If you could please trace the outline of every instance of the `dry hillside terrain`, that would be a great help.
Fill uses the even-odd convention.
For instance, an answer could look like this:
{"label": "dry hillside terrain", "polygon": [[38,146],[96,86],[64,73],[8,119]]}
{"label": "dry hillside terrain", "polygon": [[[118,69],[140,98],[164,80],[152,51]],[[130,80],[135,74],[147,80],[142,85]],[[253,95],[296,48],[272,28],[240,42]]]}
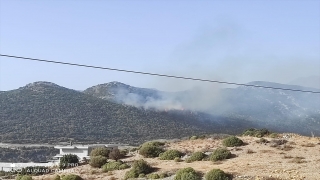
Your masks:
{"label": "dry hillside terrain", "polygon": [[[172,160],[161,160],[158,158],[144,158],[136,152],[132,152],[132,156],[122,160],[125,162],[131,162],[142,158],[148,162],[151,166],[157,168],[157,173],[166,172],[164,173],[173,174],[179,169],[187,167],[191,167],[204,174],[210,170],[217,168],[233,175],[233,179],[246,179],[250,180],[263,179],[296,179],[315,180],[320,178],[320,138],[316,137],[307,137],[294,134],[279,134],[277,138],[263,137],[270,142],[259,142],[260,138],[248,136],[238,136],[246,144],[238,147],[227,147],[233,155],[232,158],[221,161],[214,162],[210,161],[198,161],[187,163],[185,161],[179,162]],[[199,151],[206,152],[211,152],[215,149],[222,146],[222,138],[212,136],[204,139],[186,140],[180,140],[168,142],[164,145],[166,149],[175,149],[187,153]],[[125,172],[130,169],[120,170],[104,173],[101,169],[93,168],[88,165],[84,165],[72,169],[73,173],[78,175],[87,180],[99,179],[103,180],[114,179],[123,179]],[[32,178],[37,180],[44,179],[52,179],[56,174],[49,174]],[[173,179],[173,175],[172,177],[165,179]],[[65,173],[59,172],[60,175]],[[280,145],[281,142],[285,144]]]}

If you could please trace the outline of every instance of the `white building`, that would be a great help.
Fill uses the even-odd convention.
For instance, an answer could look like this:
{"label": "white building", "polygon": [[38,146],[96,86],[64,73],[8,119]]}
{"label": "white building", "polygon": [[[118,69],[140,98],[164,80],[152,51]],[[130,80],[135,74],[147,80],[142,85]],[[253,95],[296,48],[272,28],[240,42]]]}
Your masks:
{"label": "white building", "polygon": [[60,151],[61,152],[52,158],[56,161],[60,161],[60,158],[64,156],[62,155],[73,154],[78,156],[80,161],[84,159],[84,158],[89,159],[90,159],[90,154],[93,149],[100,147],[105,147],[110,150],[114,149],[118,149],[118,146],[120,145],[114,144],[106,144],[86,145],[75,145],[69,144],[71,145],[61,146],[54,146],[55,149],[59,149]]}

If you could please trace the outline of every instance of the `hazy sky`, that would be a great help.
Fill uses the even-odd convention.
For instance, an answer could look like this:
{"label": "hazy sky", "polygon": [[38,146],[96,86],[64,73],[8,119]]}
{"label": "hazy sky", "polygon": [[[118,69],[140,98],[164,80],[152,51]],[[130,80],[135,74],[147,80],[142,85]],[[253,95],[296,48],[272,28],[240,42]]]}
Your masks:
{"label": "hazy sky", "polygon": [[[228,0],[202,1],[190,0],[134,1],[62,0],[27,0],[0,0],[0,54],[5,54],[115,68],[209,79],[245,83],[257,80],[272,81],[282,83],[286,83],[301,77],[320,76],[320,0],[285,0],[279,1],[261,0]],[[112,81],[118,81],[135,86],[157,88],[163,90],[181,90],[201,84],[183,80],[174,80],[160,77],[156,77],[52,64],[0,57],[0,90],[11,90],[35,81],[49,81],[73,89],[82,90],[91,86]]]}

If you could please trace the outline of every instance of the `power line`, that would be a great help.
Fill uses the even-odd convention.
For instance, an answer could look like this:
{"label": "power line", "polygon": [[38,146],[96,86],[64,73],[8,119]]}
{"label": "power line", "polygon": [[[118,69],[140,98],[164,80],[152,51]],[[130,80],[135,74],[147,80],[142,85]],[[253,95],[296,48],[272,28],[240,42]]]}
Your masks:
{"label": "power line", "polygon": [[17,56],[10,55],[0,54],[0,56],[12,58],[22,59],[27,60],[43,62],[49,63],[53,63],[67,65],[82,67],[99,69],[115,71],[131,73],[147,75],[164,77],[180,79],[207,82],[225,84],[232,85],[245,86],[249,87],[262,88],[280,90],[291,91],[309,93],[319,93],[320,95],[320,92],[316,91],[303,90],[286,88],[274,87],[268,86],[254,85],[239,83],[230,82],[213,80],[204,79],[187,77],[170,75],[153,73],[137,71],[120,69],[113,68],[103,67],[88,65],[81,64],[71,63],[56,61],[40,59],[32,58]]}

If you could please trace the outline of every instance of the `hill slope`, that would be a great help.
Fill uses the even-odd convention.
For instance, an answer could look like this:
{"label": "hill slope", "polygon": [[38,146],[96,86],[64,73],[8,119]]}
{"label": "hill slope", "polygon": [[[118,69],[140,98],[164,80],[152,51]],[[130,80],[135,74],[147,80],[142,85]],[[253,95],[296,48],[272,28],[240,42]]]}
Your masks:
{"label": "hill slope", "polygon": [[[263,128],[265,127],[273,130],[282,131],[291,131],[309,136],[313,132],[320,135],[320,94],[307,93],[268,89],[242,86],[237,88],[224,89],[217,91],[206,90],[205,93],[191,91],[177,92],[173,93],[158,91],[151,89],[140,88],[134,87],[117,82],[112,82],[89,88],[83,92],[103,99],[108,99],[121,104],[129,104],[138,107],[149,108],[153,108],[161,110],[170,109],[186,109],[195,112],[203,112],[228,119],[232,118],[249,120],[253,126]],[[319,89],[303,87],[299,86],[260,81],[248,83],[248,84],[262,86],[277,87],[287,89],[294,89],[314,91],[320,91]],[[213,95],[215,97],[210,99]]]}
{"label": "hill slope", "polygon": [[[118,104],[105,100],[100,99],[77,91],[65,88],[52,83],[44,82],[36,82],[25,86],[16,90],[7,91],[0,94],[0,141],[5,142],[15,142],[19,143],[38,142],[55,142],[73,139],[77,141],[94,142],[98,141],[108,143],[112,142],[129,143],[139,143],[147,140],[161,138],[174,138],[209,132],[222,132],[228,127],[228,131],[239,132],[247,127],[245,123],[233,119],[224,121],[218,117],[212,117],[205,114],[199,114],[188,111],[168,111],[148,110],[131,106]],[[231,123],[233,121],[239,123]],[[241,125],[245,124],[245,127]]]}

